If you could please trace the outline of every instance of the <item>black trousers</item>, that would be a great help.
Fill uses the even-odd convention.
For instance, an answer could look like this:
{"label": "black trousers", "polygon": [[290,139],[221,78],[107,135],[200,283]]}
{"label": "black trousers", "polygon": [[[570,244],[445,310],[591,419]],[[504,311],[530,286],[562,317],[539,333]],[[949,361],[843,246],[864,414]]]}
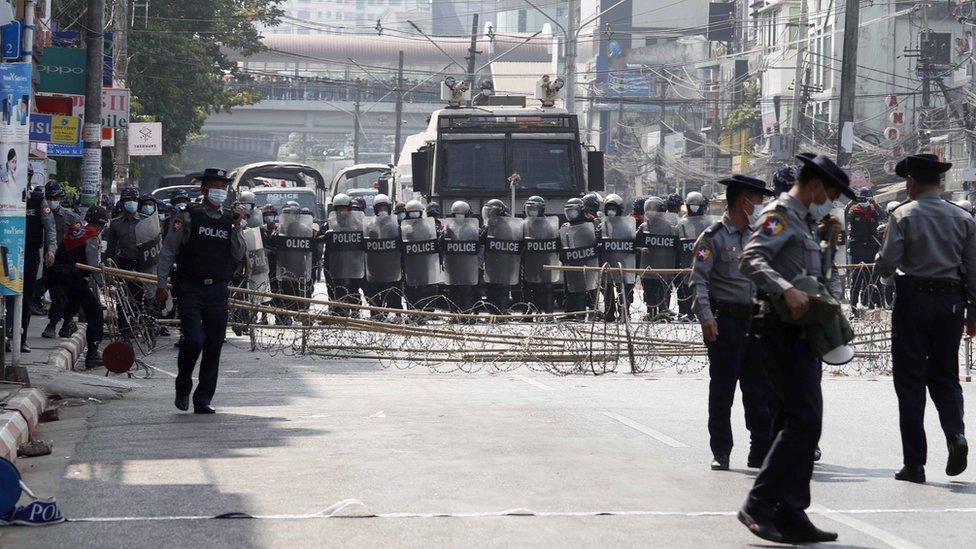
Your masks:
{"label": "black trousers", "polygon": [[[622,287],[628,305],[633,303],[634,288],[634,284],[622,284],[606,283],[603,288],[604,300],[604,311],[606,320],[611,321],[618,319],[618,303]],[[629,313],[629,311],[623,311],[620,318]]]}
{"label": "black trousers", "polygon": [[771,443],[771,416],[770,403],[772,388],[763,370],[761,360],[761,350],[757,341],[748,334],[749,321],[718,315],[716,319],[718,331],[717,341],[706,344],[709,360],[708,428],[710,439],[710,445],[713,456],[729,456],[733,447],[733,435],[731,427],[731,412],[737,382],[741,391],[746,427],[750,434],[750,448],[765,455]]}
{"label": "black trousers", "polygon": [[473,285],[457,285],[453,286],[448,286],[449,296],[452,306],[451,311],[457,313],[469,313],[473,307],[476,300],[475,298],[477,290],[477,286]]}
{"label": "black trousers", "polygon": [[771,513],[778,505],[784,513],[800,515],[810,504],[810,483],[814,466],[813,457],[821,434],[823,410],[821,383],[822,372],[820,358],[812,355],[810,348],[799,327],[766,317],[766,324],[761,330],[762,363],[774,388],[776,414],[773,420],[775,430],[770,450],[749,494],[747,505],[758,507]]}
{"label": "black trousers", "polygon": [[692,310],[693,296],[693,292],[691,287],[688,283],[688,275],[682,275],[675,278],[674,281],[678,310],[679,314],[691,317],[695,316]]}
{"label": "black trousers", "polygon": [[368,283],[368,296],[367,301],[371,306],[398,309],[402,309],[402,291],[400,281],[395,282],[381,283]]}
{"label": "black trousers", "polygon": [[51,300],[51,304],[48,313],[48,322],[55,325],[60,321],[70,322],[74,316],[66,314],[67,299],[65,293],[65,289],[59,282],[59,276],[55,274],[53,269],[45,269],[46,285],[50,294]]}
{"label": "black trousers", "polygon": [[893,382],[898,400],[900,428],[905,465],[925,465],[927,452],[926,436],[923,425],[927,388],[938,413],[941,426],[947,438],[964,433],[963,410],[963,396],[958,377],[958,353],[964,321],[964,305],[961,290],[938,292],[921,291],[898,278],[892,322]]}
{"label": "black trousers", "polygon": [[[40,249],[36,249],[32,250],[28,248],[25,251],[25,259],[23,275],[21,335],[21,340],[25,342],[27,332],[30,322],[30,306],[32,302],[32,297],[36,289],[38,272],[40,260]],[[6,311],[6,319],[5,332],[7,337],[11,339],[13,332],[13,317],[14,297],[5,297]]]}
{"label": "black trousers", "polygon": [[92,290],[88,277],[79,273],[75,268],[70,271],[59,271],[53,274],[53,279],[59,287],[63,289],[66,299],[64,313],[66,321],[78,314],[79,310],[84,312],[86,324],[86,338],[89,349],[97,349],[97,345],[103,339],[104,319],[101,303],[96,292]]}
{"label": "black trousers", "polygon": [[485,283],[486,295],[486,299],[488,306],[488,312],[491,314],[508,314],[511,303],[511,292],[512,286],[507,284]]}
{"label": "black trousers", "polygon": [[[566,292],[564,308],[566,312],[576,312],[591,309],[594,305],[594,292],[587,291],[585,292]],[[586,315],[577,315],[581,317]]]}
{"label": "black trousers", "polygon": [[554,308],[553,299],[553,288],[551,283],[537,283],[525,282],[523,285],[524,297],[525,301],[533,306],[538,313],[552,313]]}
{"label": "black trousers", "polygon": [[183,277],[178,284],[181,329],[183,337],[178,356],[178,375],[175,382],[176,394],[180,396],[189,395],[192,388],[192,374],[199,358],[200,364],[197,387],[193,394],[193,404],[198,405],[210,405],[216,389],[221,351],[225,336],[228,317],[228,303],[229,293],[226,281],[217,281],[208,285],[201,280],[190,279]]}
{"label": "black trousers", "polygon": [[671,285],[670,281],[657,277],[642,278],[642,284],[645,303],[647,308],[648,314],[655,315],[669,310],[671,297]]}
{"label": "black trousers", "polygon": [[424,309],[432,307],[432,303],[436,296],[437,288],[436,284],[420,286],[405,286],[404,291],[407,302],[408,309]]}

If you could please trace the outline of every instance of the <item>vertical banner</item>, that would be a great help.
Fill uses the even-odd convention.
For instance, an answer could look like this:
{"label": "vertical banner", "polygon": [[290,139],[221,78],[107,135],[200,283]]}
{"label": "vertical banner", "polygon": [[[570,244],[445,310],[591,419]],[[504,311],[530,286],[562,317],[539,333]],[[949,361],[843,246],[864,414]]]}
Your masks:
{"label": "vertical banner", "polygon": [[0,103],[2,107],[2,119],[0,123],[0,199],[0,295],[21,295],[23,290],[23,279],[22,274],[24,261],[26,200],[29,161],[28,157],[29,111],[31,88],[31,63],[6,63],[0,65]]}

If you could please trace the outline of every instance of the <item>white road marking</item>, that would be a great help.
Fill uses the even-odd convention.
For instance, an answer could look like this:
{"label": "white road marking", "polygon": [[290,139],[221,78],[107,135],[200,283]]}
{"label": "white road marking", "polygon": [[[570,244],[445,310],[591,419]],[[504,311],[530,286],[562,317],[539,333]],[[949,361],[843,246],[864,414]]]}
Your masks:
{"label": "white road marking", "polygon": [[[814,504],[809,509],[816,513],[821,514],[830,519],[862,533],[877,539],[890,546],[896,549],[922,549],[922,547],[891,533],[857,519],[843,512],[832,510],[823,506]],[[860,514],[868,514],[863,512]]]}
{"label": "white road marking", "polygon": [[665,444],[674,448],[688,448],[689,446],[658,431],[624,416],[619,415],[611,412],[603,411],[604,415],[621,423],[631,428],[647,435]]}
{"label": "white road marking", "polygon": [[517,378],[526,383],[535,387],[543,390],[550,391],[554,390],[554,388],[550,386],[544,384],[531,378],[523,376],[517,376]]}

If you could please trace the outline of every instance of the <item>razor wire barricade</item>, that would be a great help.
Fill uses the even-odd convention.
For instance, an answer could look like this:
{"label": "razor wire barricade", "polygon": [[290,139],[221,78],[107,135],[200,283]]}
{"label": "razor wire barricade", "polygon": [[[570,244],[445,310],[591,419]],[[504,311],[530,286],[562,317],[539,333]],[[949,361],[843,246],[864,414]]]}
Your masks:
{"label": "razor wire barricade", "polygon": [[[439,295],[440,302],[418,310],[335,301],[304,291],[299,296],[232,287],[230,327],[238,334],[248,334],[252,350],[275,356],[309,356],[332,360],[371,359],[399,369],[425,367],[434,372],[478,372],[500,373],[522,368],[560,375],[657,372],[700,373],[707,365],[707,354],[697,322],[671,316],[640,319],[641,304],[626,303],[627,292],[616,292],[622,309],[632,311],[617,322],[605,321],[594,305],[579,313],[537,314],[530,305],[525,305],[526,314],[497,315],[451,312],[454,306],[446,296]],[[857,336],[852,344],[856,360],[844,366],[825,366],[830,375],[889,374],[891,369],[890,348],[891,344],[890,311],[878,308],[850,320]],[[156,276],[108,267],[95,268],[78,265],[82,268],[101,272],[108,283],[106,294],[117,293],[109,308],[126,307],[122,281],[133,280],[154,285]],[[650,278],[672,281],[690,271],[681,269],[633,269],[638,281]],[[597,269],[605,281],[616,268],[605,265],[601,267],[546,267],[553,270]],[[146,320],[145,324],[177,325],[178,319]],[[970,365],[971,348],[967,343],[960,363]],[[138,345],[144,353],[152,349]]]}

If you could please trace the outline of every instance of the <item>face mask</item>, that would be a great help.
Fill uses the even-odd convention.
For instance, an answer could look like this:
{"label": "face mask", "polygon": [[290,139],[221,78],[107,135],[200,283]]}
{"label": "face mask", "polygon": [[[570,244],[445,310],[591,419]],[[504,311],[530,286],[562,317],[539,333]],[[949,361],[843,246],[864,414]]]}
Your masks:
{"label": "face mask", "polygon": [[244,203],[246,204],[242,204],[244,210],[249,214],[254,210],[255,206],[256,205],[252,204]]}
{"label": "face mask", "polygon": [[208,200],[210,201],[212,205],[219,206],[223,205],[226,200],[228,194],[226,189],[210,189],[207,193]]}
{"label": "face mask", "polygon": [[132,214],[136,213],[138,206],[138,202],[134,201],[127,201],[123,203],[123,209],[127,212]]}
{"label": "face mask", "polygon": [[150,205],[146,205],[141,208],[141,212],[145,215],[150,216],[156,211],[154,206]]}
{"label": "face mask", "polygon": [[58,200],[49,200],[47,201],[49,206],[52,210],[56,210],[60,209],[61,205],[60,201]]}
{"label": "face mask", "polygon": [[819,220],[829,215],[832,209],[832,203],[826,195],[825,188],[823,191],[825,195],[823,202],[819,203],[815,202],[811,203],[809,210],[810,215],[816,220]]}
{"label": "face mask", "polygon": [[539,213],[538,211],[533,209],[534,210],[527,210],[525,214],[529,217],[538,217]]}
{"label": "face mask", "polygon": [[615,210],[607,210],[605,214],[606,217],[616,217],[617,215],[617,211]]}
{"label": "face mask", "polygon": [[567,219],[572,220],[578,219],[579,217],[579,211],[575,210],[570,210],[566,212]]}
{"label": "face mask", "polygon": [[754,225],[758,220],[763,209],[764,205],[761,203],[757,204],[754,204],[751,211],[747,213],[748,219],[750,225]]}
{"label": "face mask", "polygon": [[375,213],[377,217],[387,217],[390,215],[388,211],[384,210],[379,210],[375,212]]}
{"label": "face mask", "polygon": [[421,212],[407,212],[406,217],[409,219],[417,219],[421,218]]}
{"label": "face mask", "polygon": [[402,221],[404,220],[406,216],[404,212],[400,212],[396,214],[398,221]]}

